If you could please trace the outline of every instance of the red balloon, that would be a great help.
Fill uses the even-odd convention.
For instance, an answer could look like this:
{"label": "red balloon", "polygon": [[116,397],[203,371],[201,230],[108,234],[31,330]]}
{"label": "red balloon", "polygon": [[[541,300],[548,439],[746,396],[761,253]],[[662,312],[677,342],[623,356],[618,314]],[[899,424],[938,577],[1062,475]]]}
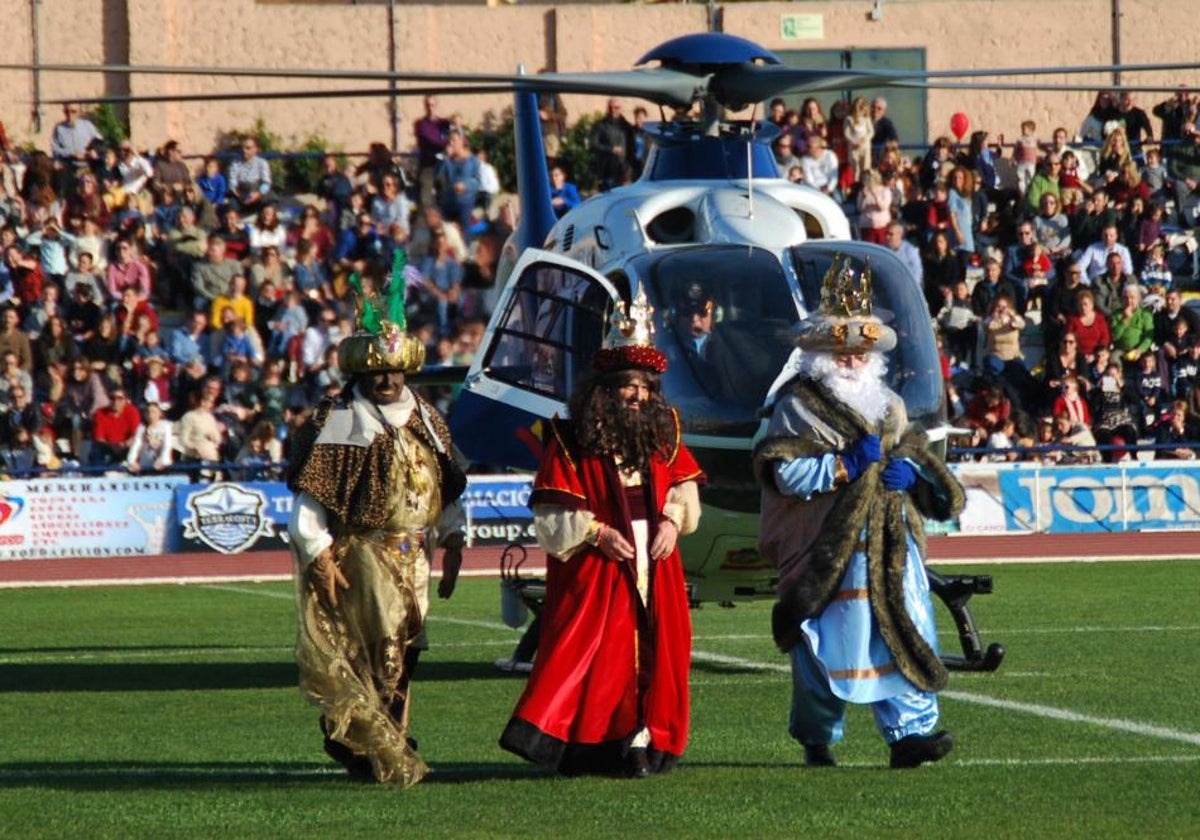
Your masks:
{"label": "red balloon", "polygon": [[955,112],[950,119],[950,127],[952,132],[960,142],[970,129],[970,123],[966,114],[961,112]]}

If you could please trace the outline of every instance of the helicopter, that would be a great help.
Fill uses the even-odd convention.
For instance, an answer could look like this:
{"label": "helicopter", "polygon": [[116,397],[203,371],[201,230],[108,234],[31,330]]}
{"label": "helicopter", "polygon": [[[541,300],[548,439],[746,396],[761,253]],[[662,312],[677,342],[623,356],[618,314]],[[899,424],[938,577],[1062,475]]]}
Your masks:
{"label": "helicopter", "polygon": [[[1189,68],[1197,65],[1007,69],[994,71],[858,71],[787,67],[769,50],[732,34],[712,32],[679,36],[648,51],[633,70],[601,73],[480,74],[341,72],[338,77],[421,83],[406,93],[512,91],[520,208],[518,225],[503,247],[495,277],[499,299],[449,418],[455,441],[472,461],[521,470],[536,468],[544,422],[565,410],[569,395],[588,370],[615,307],[644,291],[656,311],[656,342],[672,361],[663,379],[664,394],[681,414],[685,440],[706,472],[701,528],[680,543],[691,600],[725,603],[775,597],[776,575],[757,553],[759,491],[750,470],[750,451],[767,391],[792,351],[791,329],[818,305],[822,278],[835,260],[848,258],[872,269],[875,311],[886,312],[900,338],[889,359],[890,385],[905,401],[909,416],[935,439],[944,434],[946,421],[939,360],[927,305],[916,280],[888,248],[853,240],[850,223],[839,204],[818,190],[781,179],[770,145],[780,130],[769,122],[725,117],[780,95],[904,86],[965,86],[949,79],[978,76]],[[685,115],[644,126],[651,147],[640,180],[591,198],[557,219],[550,202],[550,183],[538,115],[539,93],[586,93],[638,97]],[[740,365],[734,375],[713,376],[684,354],[679,299],[697,281],[713,302],[716,325],[736,348]],[[1004,657],[1001,645],[983,647],[966,602],[972,595],[992,590],[988,576],[943,576],[930,571],[931,587],[952,613],[963,648],[963,657],[943,657],[955,668],[993,671]],[[230,75],[317,76],[321,71],[223,70]],[[113,71],[213,74],[214,68],[109,68]],[[108,97],[83,101],[155,101],[157,97]],[[381,95],[375,90],[341,92],[349,96]]]}

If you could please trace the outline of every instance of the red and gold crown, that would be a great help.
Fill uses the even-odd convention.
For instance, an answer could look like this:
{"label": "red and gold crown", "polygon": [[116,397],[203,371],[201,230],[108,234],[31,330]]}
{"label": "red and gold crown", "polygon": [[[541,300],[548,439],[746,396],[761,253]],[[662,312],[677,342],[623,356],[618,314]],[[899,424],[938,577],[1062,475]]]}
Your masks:
{"label": "red and gold crown", "polygon": [[667,370],[667,356],[653,344],[654,328],[652,317],[654,310],[646,298],[644,287],[641,287],[628,310],[623,301],[618,301],[610,321],[610,329],[601,349],[593,356],[593,367],[600,372],[638,369],[660,374]]}

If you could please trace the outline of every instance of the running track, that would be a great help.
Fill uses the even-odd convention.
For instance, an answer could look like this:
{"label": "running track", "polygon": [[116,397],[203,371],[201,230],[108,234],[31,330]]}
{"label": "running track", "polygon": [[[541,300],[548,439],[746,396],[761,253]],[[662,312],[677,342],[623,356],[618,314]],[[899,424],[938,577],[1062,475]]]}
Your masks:
{"label": "running track", "polygon": [[[210,553],[183,553],[149,557],[107,558],[67,558],[0,561],[0,588],[43,586],[88,586],[130,583],[169,583],[283,579],[291,576],[290,554],[280,550],[233,555]],[[1200,557],[1200,540],[1195,531],[1087,534],[967,536],[937,536],[929,538],[929,558],[936,563],[1074,561]],[[501,546],[467,548],[464,552],[464,573],[473,576],[497,575]],[[537,548],[531,549],[523,568],[531,572],[544,566],[544,555]]]}

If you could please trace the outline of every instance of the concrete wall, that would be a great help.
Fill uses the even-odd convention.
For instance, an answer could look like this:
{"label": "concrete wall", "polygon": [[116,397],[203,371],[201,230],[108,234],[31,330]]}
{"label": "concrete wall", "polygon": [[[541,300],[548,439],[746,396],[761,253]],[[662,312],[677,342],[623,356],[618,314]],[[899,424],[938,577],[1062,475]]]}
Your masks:
{"label": "concrete wall", "polygon": [[[267,2],[259,0],[41,0],[42,61],[94,63],[124,57],[137,64],[386,70],[389,61],[386,5]],[[732,4],[721,6],[722,30],[756,41],[769,49],[925,48],[929,69],[1106,63],[1113,55],[1109,4],[1093,0],[990,0],[884,0],[882,21],[870,20],[871,0]],[[543,66],[563,71],[625,68],[656,43],[706,27],[704,4],[592,5],[397,5],[396,62],[400,70],[510,72],[522,63],[530,73]],[[353,99],[147,104],[130,108],[132,130],[139,144],[154,147],[170,136],[181,140],[189,151],[207,151],[226,130],[249,127],[258,115],[289,144],[316,132],[347,149],[363,150],[369,141],[391,138],[386,97]],[[948,133],[949,115],[962,109],[974,126],[1015,137],[1021,119],[1034,118],[1045,135],[1058,123],[1075,130],[1093,100],[1090,93],[930,91],[928,105],[929,135]],[[1124,62],[1195,61],[1200,54],[1200,27],[1195,26],[1195,0],[1122,0],[1122,55]],[[138,94],[184,94],[218,90],[258,92],[301,88],[386,87],[378,82],[266,80],[209,76],[138,76],[128,86]],[[29,71],[0,71],[0,116],[16,139],[46,145],[59,108],[46,105],[41,131],[35,131],[31,115],[33,90]],[[5,23],[0,62],[31,60],[30,0],[0,0],[0,17]],[[42,99],[121,91],[123,80],[98,74],[42,73]],[[498,113],[512,101],[504,95],[442,96],[442,113],[460,112],[469,122],[480,122],[488,111]],[[783,40],[779,18],[784,14],[820,14],[824,37],[818,40]],[[419,95],[399,99],[401,146],[410,144],[412,119],[421,113]],[[1138,81],[1200,85],[1200,72],[1138,76]],[[567,97],[572,116],[602,107],[601,97]],[[1102,85],[1107,75],[1046,78]],[[1163,96],[1146,92],[1138,98],[1146,106]]]}

